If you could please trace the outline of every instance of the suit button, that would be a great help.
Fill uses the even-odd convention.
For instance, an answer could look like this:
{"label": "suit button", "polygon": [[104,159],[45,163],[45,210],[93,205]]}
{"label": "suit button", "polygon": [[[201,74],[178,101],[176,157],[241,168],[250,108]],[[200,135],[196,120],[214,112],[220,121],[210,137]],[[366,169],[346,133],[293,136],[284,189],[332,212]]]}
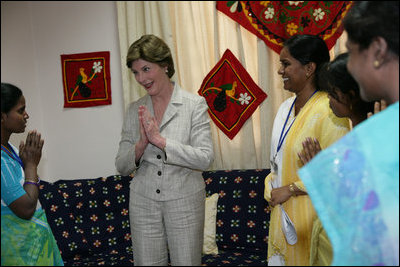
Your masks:
{"label": "suit button", "polygon": [[161,176],[162,172],[160,171],[158,171],[158,176]]}
{"label": "suit button", "polygon": [[159,188],[158,190],[157,188],[156,193],[159,194],[160,192]]}
{"label": "suit button", "polygon": [[157,159],[161,159],[161,155],[157,155]]}

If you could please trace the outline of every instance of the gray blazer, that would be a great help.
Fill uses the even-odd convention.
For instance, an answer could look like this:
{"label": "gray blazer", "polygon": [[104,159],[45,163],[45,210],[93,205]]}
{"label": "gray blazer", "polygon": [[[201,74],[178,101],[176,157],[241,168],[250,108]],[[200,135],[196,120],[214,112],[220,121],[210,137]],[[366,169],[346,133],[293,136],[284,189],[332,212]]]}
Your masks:
{"label": "gray blazer", "polygon": [[118,153],[116,157],[116,168],[123,175],[135,174],[131,187],[131,192],[135,192],[155,200],[168,200],[177,199],[204,190],[205,186],[201,171],[207,170],[214,159],[213,145],[211,136],[210,121],[207,111],[208,107],[204,98],[181,89],[179,85],[175,82],[173,94],[164,114],[160,127],[160,133],[166,140],[165,152],[149,143],[140,160],[139,167],[135,163],[135,144],[140,140],[140,132],[138,114],[138,107],[145,104],[154,117],[154,113],[151,97],[147,95],[129,105],[124,121]]}

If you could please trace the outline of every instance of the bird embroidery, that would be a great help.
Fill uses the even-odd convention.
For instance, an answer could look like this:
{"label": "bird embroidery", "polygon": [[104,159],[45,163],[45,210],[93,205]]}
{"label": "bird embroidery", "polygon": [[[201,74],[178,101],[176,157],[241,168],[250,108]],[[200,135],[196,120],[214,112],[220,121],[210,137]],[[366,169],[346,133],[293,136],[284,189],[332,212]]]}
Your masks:
{"label": "bird embroidery", "polygon": [[91,82],[91,80],[97,77],[97,73],[100,73],[103,67],[101,66],[101,62],[99,61],[94,63],[90,73],[90,77],[88,80],[88,77],[85,72],[85,68],[81,67],[79,70],[80,74],[78,75],[77,80],[75,84],[76,87],[74,89],[71,95],[71,101],[72,101],[78,89],[82,97],[86,98],[90,97],[91,93],[91,89],[89,88],[87,84]]}
{"label": "bird embroidery", "polygon": [[231,100],[230,101],[230,102],[242,105],[248,105],[250,100],[251,100],[251,96],[250,96],[246,93],[242,94],[241,92],[239,98],[236,97],[237,82],[235,81],[234,80],[232,84],[225,84],[218,87],[215,87],[213,83],[211,83],[211,87],[207,88],[206,92],[205,90],[205,94],[206,96],[208,91],[212,92],[217,93],[217,95],[213,102],[213,106],[215,110],[221,112],[225,110],[227,106],[227,99]]}

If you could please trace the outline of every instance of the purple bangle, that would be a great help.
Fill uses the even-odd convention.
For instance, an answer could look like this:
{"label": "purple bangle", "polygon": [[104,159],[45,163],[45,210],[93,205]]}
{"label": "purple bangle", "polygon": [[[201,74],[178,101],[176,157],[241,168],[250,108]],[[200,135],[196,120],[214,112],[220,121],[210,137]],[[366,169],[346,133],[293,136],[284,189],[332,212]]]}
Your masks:
{"label": "purple bangle", "polygon": [[28,179],[24,182],[24,186],[26,184],[33,184],[37,186],[41,185],[40,184],[40,180],[41,181],[39,176],[37,177],[38,179],[38,181],[36,182],[33,181]]}
{"label": "purple bangle", "polygon": [[39,183],[37,183],[26,181],[28,182],[24,182],[24,186],[26,184],[30,184],[35,185],[39,187]]}

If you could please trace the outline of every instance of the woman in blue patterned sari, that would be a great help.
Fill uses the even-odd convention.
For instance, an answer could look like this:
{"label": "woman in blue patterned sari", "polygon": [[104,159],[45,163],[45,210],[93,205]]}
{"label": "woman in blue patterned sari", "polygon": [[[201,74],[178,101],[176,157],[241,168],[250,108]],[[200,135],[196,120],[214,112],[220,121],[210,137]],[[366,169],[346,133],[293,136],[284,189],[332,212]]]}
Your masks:
{"label": "woman in blue patterned sari", "polygon": [[11,84],[1,83],[1,245],[1,265],[50,266],[62,266],[63,262],[60,253],[44,212],[38,200],[39,192],[39,178],[37,174],[37,167],[40,161],[43,144],[40,133],[33,131],[29,132],[25,143],[21,142],[18,150],[8,142],[12,133],[24,133],[29,116],[26,111],[25,99],[20,89]]}

